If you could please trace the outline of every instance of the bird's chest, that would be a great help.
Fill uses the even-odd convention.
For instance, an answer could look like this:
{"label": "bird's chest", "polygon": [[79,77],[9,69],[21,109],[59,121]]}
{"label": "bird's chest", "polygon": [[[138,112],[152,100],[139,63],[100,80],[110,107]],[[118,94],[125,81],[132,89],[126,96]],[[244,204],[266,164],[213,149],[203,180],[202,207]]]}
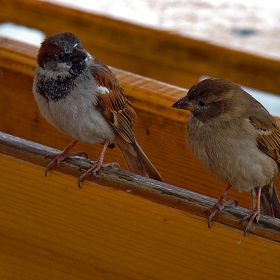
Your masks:
{"label": "bird's chest", "polygon": [[116,133],[112,126],[106,121],[104,117],[99,110],[97,110],[92,99],[82,98],[77,102],[73,96],[73,98],[69,97],[66,101],[60,104],[55,104],[55,103],[50,106],[50,110],[51,114],[55,116],[54,121],[58,129],[76,139],[80,141],[92,143],[103,143],[107,138],[112,143],[115,141]]}
{"label": "bird's chest", "polygon": [[[97,85],[91,76],[85,76],[75,80],[75,86],[68,88],[62,98],[57,98],[47,99],[40,93],[35,95],[37,102],[42,114],[51,124],[64,133],[79,141],[94,143],[99,142],[101,143],[108,139],[114,142],[116,135],[115,131],[109,123],[105,119],[99,110],[96,109],[95,105],[97,97]],[[60,90],[54,86],[51,90],[53,95]]]}
{"label": "bird's chest", "polygon": [[193,153],[200,159],[206,169],[212,173],[219,179],[225,183],[234,186],[238,191],[246,190],[250,190],[258,186],[263,186],[267,184],[277,176],[278,172],[278,167],[274,160],[258,149],[255,137],[241,130],[242,123],[233,127],[229,125],[216,127],[212,125],[206,125],[198,121],[188,126],[188,144]]}

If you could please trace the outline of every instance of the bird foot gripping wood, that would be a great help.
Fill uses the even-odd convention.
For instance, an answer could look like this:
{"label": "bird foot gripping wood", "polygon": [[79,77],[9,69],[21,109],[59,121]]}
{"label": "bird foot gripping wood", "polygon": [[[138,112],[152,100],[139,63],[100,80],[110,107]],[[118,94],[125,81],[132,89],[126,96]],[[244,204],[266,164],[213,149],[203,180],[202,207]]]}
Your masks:
{"label": "bird foot gripping wood", "polygon": [[77,142],[77,140],[73,140],[64,150],[62,153],[58,154],[51,154],[46,156],[45,159],[51,158],[53,160],[46,166],[45,171],[45,175],[47,178],[47,174],[53,164],[54,164],[55,162],[58,167],[62,161],[69,157],[78,156],[83,156],[88,159],[88,155],[84,152],[80,151],[75,152],[71,152],[71,150],[73,147]]}
{"label": "bird foot gripping wood", "polygon": [[211,226],[211,221],[214,216],[225,207],[227,207],[233,204],[236,206],[238,205],[238,202],[235,200],[226,201],[226,198],[227,194],[231,187],[231,185],[230,185],[226,187],[226,188],[219,199],[218,202],[211,207],[205,212],[208,213],[209,213],[208,218],[208,227],[210,230]]}
{"label": "bird foot gripping wood", "polygon": [[81,169],[87,169],[87,171],[80,176],[78,180],[78,185],[80,189],[81,187],[81,183],[88,174],[92,173],[96,176],[97,176],[97,172],[99,172],[100,168],[111,167],[117,166],[117,168],[121,168],[119,164],[115,162],[104,164],[103,163],[105,152],[107,148],[110,143],[107,139],[104,143],[101,154],[99,158],[95,163],[91,165],[87,164],[88,165],[83,165],[79,168],[81,172]]}
{"label": "bird foot gripping wood", "polygon": [[244,231],[244,237],[246,236],[247,232],[251,225],[254,221],[258,224],[259,224],[260,210],[260,205],[261,187],[257,188],[257,194],[256,205],[253,211],[248,215],[243,218],[240,222],[240,224],[245,221],[248,221],[248,223]]}
{"label": "bird foot gripping wood", "polygon": [[[215,204],[205,212],[210,213],[208,217],[208,226],[210,229],[210,224],[213,217],[220,211],[225,207],[227,207],[233,204],[238,205],[237,201],[235,200],[226,201],[226,195],[231,187],[229,184],[221,196],[216,204]],[[245,221],[249,221],[244,231],[244,237],[246,236],[247,232],[254,221],[258,224],[259,219],[260,215],[260,204],[261,188],[257,188],[257,202],[255,207],[253,211],[242,219],[239,224],[240,224]]]}
{"label": "bird foot gripping wood", "polygon": [[248,223],[244,231],[244,237],[246,236],[247,232],[251,225],[254,221],[258,224],[259,224],[260,210],[255,208],[252,212],[253,213],[251,213],[243,218],[240,222],[240,224],[245,221],[248,221]]}
{"label": "bird foot gripping wood", "polygon": [[218,202],[211,207],[205,212],[208,213],[209,213],[208,220],[208,227],[210,230],[211,226],[211,221],[213,217],[225,207],[228,207],[232,205],[233,204],[235,204],[236,207],[238,204],[239,203],[235,200],[226,201],[225,198],[223,199],[219,199]]}
{"label": "bird foot gripping wood", "polygon": [[78,185],[80,189],[81,187],[81,183],[87,175],[91,173],[95,176],[97,177],[98,176],[97,173],[101,170],[99,169],[108,167],[120,169],[120,165],[116,162],[114,162],[103,164],[101,160],[99,158],[99,160],[95,162],[92,164],[86,164],[82,165],[79,169],[81,171],[82,169],[86,169],[86,172],[85,172],[80,176],[78,180]]}

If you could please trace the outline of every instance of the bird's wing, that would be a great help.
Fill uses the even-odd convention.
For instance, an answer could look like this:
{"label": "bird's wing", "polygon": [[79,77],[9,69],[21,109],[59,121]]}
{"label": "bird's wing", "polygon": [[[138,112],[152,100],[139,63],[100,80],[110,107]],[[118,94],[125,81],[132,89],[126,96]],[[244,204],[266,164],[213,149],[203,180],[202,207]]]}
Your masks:
{"label": "bird's wing", "polygon": [[96,81],[100,86],[97,93],[97,101],[95,105],[105,118],[128,143],[135,143],[135,138],[133,128],[133,126],[136,120],[136,114],[131,104],[117,80],[113,73],[109,69],[106,65],[99,61],[92,67],[92,74]]}
{"label": "bird's wing", "polygon": [[252,113],[249,118],[250,122],[257,131],[257,142],[259,149],[271,157],[280,165],[280,131],[275,120],[260,103],[256,103]]}

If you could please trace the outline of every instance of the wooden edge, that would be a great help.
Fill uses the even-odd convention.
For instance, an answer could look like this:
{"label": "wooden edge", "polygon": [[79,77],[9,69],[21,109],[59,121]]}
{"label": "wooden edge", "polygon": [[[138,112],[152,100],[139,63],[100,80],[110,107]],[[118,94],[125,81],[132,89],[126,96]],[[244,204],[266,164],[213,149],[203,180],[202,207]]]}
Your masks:
{"label": "wooden edge", "polygon": [[[200,194],[196,193],[170,185],[117,169],[105,168],[100,173],[98,177],[88,176],[86,179],[104,186],[116,188],[133,194],[165,205],[203,217],[207,217],[205,213],[208,208],[214,204],[216,200]],[[57,153],[58,151],[42,145],[13,136],[4,133],[0,133],[0,152],[4,154],[30,162],[42,166],[46,165],[45,156],[52,153]],[[280,243],[280,220],[270,217],[261,215],[258,226],[255,223],[249,231],[251,233]],[[213,220],[231,227],[243,231],[246,225],[239,223],[241,219],[251,211],[237,206],[225,209],[222,214],[218,213]],[[56,170],[76,177],[80,176],[79,166],[90,161],[79,157],[75,157],[64,161],[59,168],[55,167]],[[207,222],[205,219],[205,229],[207,226]]]}

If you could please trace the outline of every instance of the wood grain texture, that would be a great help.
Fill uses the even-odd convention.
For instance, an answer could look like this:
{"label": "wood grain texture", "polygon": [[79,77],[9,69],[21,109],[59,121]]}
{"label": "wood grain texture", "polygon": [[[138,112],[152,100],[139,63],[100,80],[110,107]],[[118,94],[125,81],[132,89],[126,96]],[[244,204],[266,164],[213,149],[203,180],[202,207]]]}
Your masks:
{"label": "wood grain texture", "polygon": [[[279,244],[262,237],[250,234],[244,239],[241,231],[215,222],[211,230],[207,229],[206,220],[193,213],[187,212],[141,197],[136,193],[119,189],[115,178],[121,175],[132,183],[137,181],[136,188],[145,185],[154,190],[161,188],[162,194],[168,193],[176,196],[176,191],[181,192],[181,198],[185,200],[185,205],[191,204],[191,194],[187,191],[135,175],[121,171],[101,172],[101,179],[91,178],[91,181],[85,181],[81,190],[77,186],[77,177],[53,170],[47,179],[44,175],[44,167],[26,160],[34,159],[39,163],[51,149],[4,134],[0,134],[0,186],[1,190],[0,203],[0,279],[175,279],[278,279],[280,271],[280,249]],[[77,157],[64,163],[62,170],[67,173],[80,161]],[[198,199],[201,204],[196,207],[204,207],[208,200],[197,194],[192,194],[193,200]],[[244,213],[244,209],[237,207],[233,211]],[[276,219],[268,218],[275,221],[275,225],[280,225]],[[108,187],[109,180],[114,186]],[[107,174],[114,174],[109,179]]]}
{"label": "wood grain texture", "polygon": [[[206,218],[206,210],[215,203],[215,200],[203,195],[170,185],[114,168],[106,168],[101,171],[98,176],[87,176],[87,180],[92,181],[101,185],[118,189],[153,201],[162,204],[192,213]],[[48,147],[7,134],[0,133],[0,152],[7,155],[45,167],[47,162],[45,158],[48,154],[54,154],[60,152]],[[263,216],[260,221],[261,225],[255,225],[252,233],[268,238],[275,241],[280,241],[280,220],[269,217]],[[244,229],[244,225],[240,225],[239,222],[244,216],[248,215],[249,211],[239,207],[230,207],[224,210],[225,215],[218,215],[214,218],[236,229]],[[75,157],[64,160],[59,167],[53,166],[54,169],[72,176],[78,177],[81,175],[80,166],[90,163],[90,161],[81,157]]]}
{"label": "wood grain texture", "polygon": [[110,65],[172,84],[188,88],[197,81],[201,75],[227,78],[243,85],[280,94],[280,80],[279,76],[280,62],[276,60],[264,58],[246,53],[217,46],[206,42],[195,40],[166,32],[147,28],[90,13],[35,0],[16,0],[10,1],[0,0],[1,7],[0,12],[1,21],[13,22],[41,30],[48,35],[63,31],[70,31],[76,33],[87,50],[98,57],[104,62]]}

